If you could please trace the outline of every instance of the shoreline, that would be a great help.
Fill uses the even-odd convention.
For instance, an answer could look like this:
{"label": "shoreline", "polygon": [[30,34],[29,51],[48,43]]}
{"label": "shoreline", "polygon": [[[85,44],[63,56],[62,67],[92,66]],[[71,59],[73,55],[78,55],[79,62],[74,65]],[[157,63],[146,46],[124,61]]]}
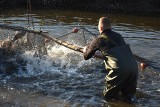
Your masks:
{"label": "shoreline", "polygon": [[[136,0],[129,1],[127,0],[113,0],[115,1],[105,0],[101,1],[101,2],[97,0],[82,0],[84,1],[76,0],[44,0],[46,1],[38,0],[31,0],[31,8],[34,9],[61,9],[61,10],[65,9],[76,10],[96,12],[103,12],[101,13],[108,12],[106,13],[131,14],[148,15],[148,14],[153,15],[159,15],[160,11],[160,1],[154,0],[140,0],[142,1]],[[27,8],[27,1],[25,0],[11,0],[13,1],[7,0],[3,0],[5,1],[0,2],[0,9],[6,9],[4,10],[19,8]]]}

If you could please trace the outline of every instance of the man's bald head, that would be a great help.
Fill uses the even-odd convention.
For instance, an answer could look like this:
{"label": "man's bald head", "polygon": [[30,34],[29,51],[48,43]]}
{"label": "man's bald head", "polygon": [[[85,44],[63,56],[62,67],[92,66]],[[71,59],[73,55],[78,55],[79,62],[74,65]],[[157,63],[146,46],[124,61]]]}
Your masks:
{"label": "man's bald head", "polygon": [[105,17],[101,17],[99,20],[98,28],[100,33],[104,30],[107,29],[111,29],[111,23],[109,18]]}

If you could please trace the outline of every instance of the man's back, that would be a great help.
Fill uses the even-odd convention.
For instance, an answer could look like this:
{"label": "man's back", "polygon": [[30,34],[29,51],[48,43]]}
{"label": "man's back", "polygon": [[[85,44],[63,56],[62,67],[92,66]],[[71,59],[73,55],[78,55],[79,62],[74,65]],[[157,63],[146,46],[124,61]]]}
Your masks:
{"label": "man's back", "polygon": [[[125,42],[121,35],[109,29],[104,30],[101,34],[100,38],[102,38],[105,40],[101,40],[101,42],[102,44],[99,46],[103,46],[101,47],[106,46],[108,47],[108,50],[116,46],[122,45],[126,43]],[[104,39],[102,35],[104,35],[105,38]]]}

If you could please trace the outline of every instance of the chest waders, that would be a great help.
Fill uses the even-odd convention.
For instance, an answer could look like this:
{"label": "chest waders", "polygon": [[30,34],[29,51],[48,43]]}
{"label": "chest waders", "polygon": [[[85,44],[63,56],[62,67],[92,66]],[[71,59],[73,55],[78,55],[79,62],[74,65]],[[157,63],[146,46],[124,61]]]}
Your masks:
{"label": "chest waders", "polygon": [[134,96],[136,92],[137,81],[138,71],[137,63],[134,57],[128,44],[125,44],[119,45],[115,42],[109,37],[105,35],[101,35],[101,38],[103,38],[107,41],[113,42],[112,43],[116,46],[108,50],[104,51],[102,51],[102,53],[105,58],[104,63],[105,63],[105,67],[108,72],[108,73],[105,78],[106,82],[106,86],[103,92],[104,95],[106,99],[110,99],[115,97],[120,91],[124,97],[125,96],[128,98],[130,98]]}

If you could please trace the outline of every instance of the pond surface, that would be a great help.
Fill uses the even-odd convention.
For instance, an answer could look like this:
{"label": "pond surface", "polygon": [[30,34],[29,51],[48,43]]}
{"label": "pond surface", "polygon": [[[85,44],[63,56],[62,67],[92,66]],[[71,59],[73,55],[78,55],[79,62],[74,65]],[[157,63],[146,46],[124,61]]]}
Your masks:
{"label": "pond surface", "polygon": [[[59,45],[54,44],[48,48],[48,54],[41,57],[34,57],[34,51],[26,51],[17,56],[10,59],[14,60],[18,58],[23,58],[26,62],[25,69],[19,68],[16,73],[10,75],[0,74],[0,106],[7,107],[67,107],[89,107],[98,107],[103,105],[104,101],[103,102],[102,92],[104,83],[104,79],[105,75],[103,61],[96,59],[91,59],[87,61],[83,60],[82,54],[71,50]],[[83,46],[85,45],[84,38],[84,34],[86,38],[92,38],[93,36],[90,32],[94,34],[98,34],[97,26],[98,20],[101,16],[106,16],[110,17],[113,24],[113,30],[119,33],[124,37],[126,42],[129,43],[134,54],[146,59],[150,62],[150,66],[143,72],[139,70],[139,75],[137,91],[138,102],[134,105],[126,104],[122,102],[114,102],[106,105],[106,107],[114,107],[121,106],[119,107],[130,106],[153,106],[157,107],[160,106],[160,26],[160,19],[155,17],[136,16],[128,15],[117,14],[97,13],[77,11],[65,10],[33,10],[30,19],[28,24],[28,15],[26,10],[21,9],[17,10],[0,11],[0,24],[7,24],[16,26],[31,27],[34,23],[34,29],[44,31],[55,37],[59,37],[66,34],[71,32],[74,26],[81,30],[76,34],[71,34],[62,38],[65,40],[67,40],[72,43]],[[2,40],[11,34],[8,32],[5,37],[1,32],[1,40]],[[32,21],[32,17],[33,19],[33,24]]]}

